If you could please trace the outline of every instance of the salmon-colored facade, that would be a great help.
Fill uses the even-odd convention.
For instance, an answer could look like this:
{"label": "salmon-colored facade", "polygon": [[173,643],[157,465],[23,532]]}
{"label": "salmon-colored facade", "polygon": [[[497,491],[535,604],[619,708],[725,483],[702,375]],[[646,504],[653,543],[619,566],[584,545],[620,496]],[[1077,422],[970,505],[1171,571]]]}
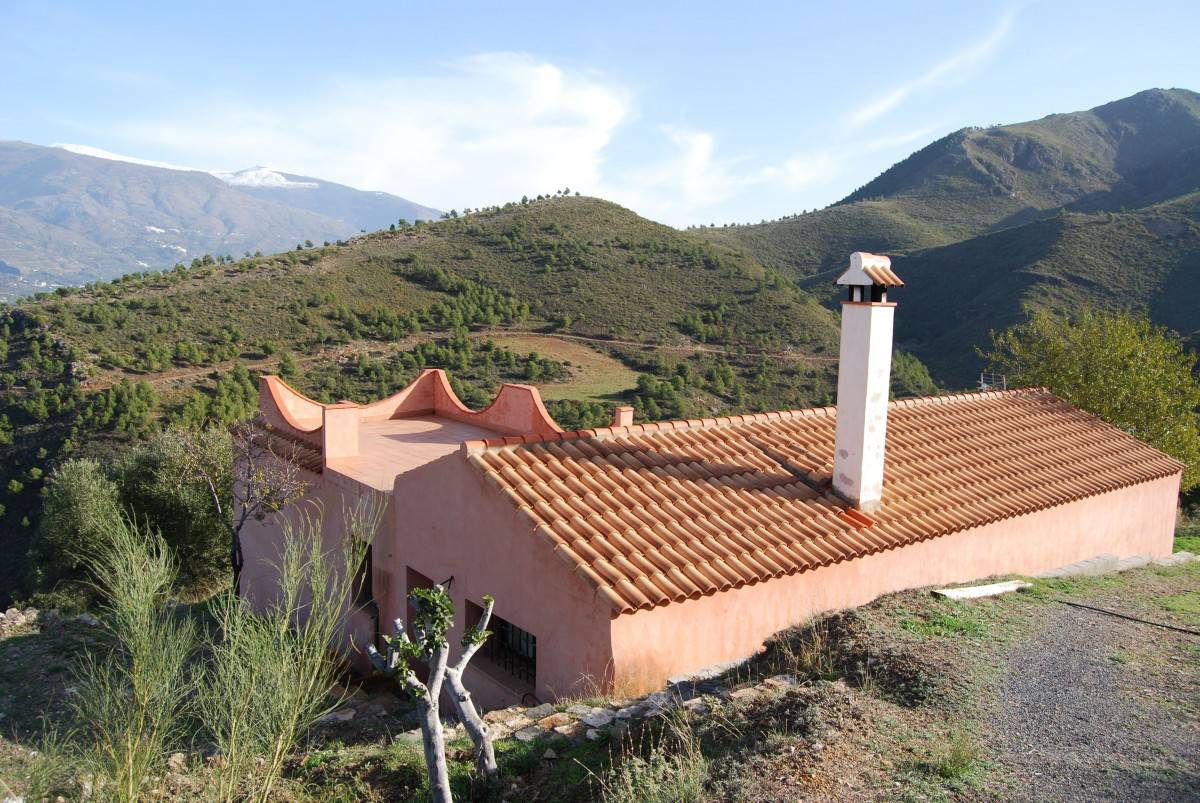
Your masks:
{"label": "salmon-colored facade", "polygon": [[[627,693],[657,689],[669,678],[743,658],[757,650],[770,635],[820,612],[858,605],[894,590],[1012,573],[1028,575],[1100,554],[1165,555],[1171,551],[1179,467],[1152,450],[1140,453],[1115,444],[1131,463],[1156,454],[1153,470],[1129,471],[1106,450],[1103,460],[1085,439],[1126,437],[1079,417],[1079,446],[1096,464],[1086,475],[1117,478],[1076,491],[1027,489],[1038,501],[975,527],[967,517],[955,524],[931,507],[927,526],[915,509],[892,522],[888,509],[911,508],[903,469],[918,459],[901,445],[931,416],[950,417],[1022,401],[1056,433],[1064,428],[1042,395],[973,394],[944,406],[893,407],[894,466],[877,519],[856,515],[820,486],[820,472],[807,475],[794,465],[807,452],[833,447],[827,409],[563,434],[546,413],[534,388],[507,384],[490,407],[476,414],[456,400],[443,371],[426,371],[408,388],[382,403],[323,405],[305,398],[272,376],[262,379],[262,424],[309,448],[309,497],[323,503],[331,540],[339,537],[341,505],[371,491],[391,494],[386,520],[372,547],[370,594],[374,603],[352,613],[351,628],[357,645],[371,642],[396,617],[406,618],[406,596],[417,586],[448,580],[457,611],[453,645],[489,593],[510,640],[494,657],[482,651],[472,664],[468,684],[484,707],[570,696],[616,687]],[[685,535],[673,546],[649,547],[653,528],[640,535],[637,521],[595,535],[591,545],[561,537],[563,520],[593,531],[614,519],[604,510],[626,494],[618,484],[595,485],[587,472],[603,470],[654,495],[656,482],[678,501],[642,504],[648,511],[679,510],[726,482],[714,499],[749,499],[767,512],[711,512],[707,525],[752,520],[795,533],[779,516],[793,505],[805,534],[824,528],[841,534],[836,542],[817,534],[757,549],[762,562],[777,568],[769,577],[731,577],[733,565],[747,566],[755,547],[707,559],[713,568],[682,566],[687,576],[725,576],[711,588],[653,598],[653,586],[680,589],[684,579],[662,556],[682,554]],[[243,593],[255,600],[271,588],[281,538],[277,520],[249,524],[244,535]],[[711,443],[740,443],[748,431],[770,434],[789,422],[818,432],[790,457],[762,449],[792,474],[749,463],[754,454],[717,456]],[[669,453],[675,462],[665,469],[632,466],[630,448],[643,460]],[[619,574],[636,566],[664,566],[660,577],[649,568],[630,585]],[[530,458],[538,452],[546,462],[510,470],[500,461]],[[821,558],[813,564],[780,564],[801,552]],[[685,468],[701,465],[708,454],[708,476],[693,480]],[[585,563],[586,551],[607,549],[603,556]],[[710,536],[699,534],[691,547],[701,551]],[[855,550],[842,556],[832,554],[836,543]]]}

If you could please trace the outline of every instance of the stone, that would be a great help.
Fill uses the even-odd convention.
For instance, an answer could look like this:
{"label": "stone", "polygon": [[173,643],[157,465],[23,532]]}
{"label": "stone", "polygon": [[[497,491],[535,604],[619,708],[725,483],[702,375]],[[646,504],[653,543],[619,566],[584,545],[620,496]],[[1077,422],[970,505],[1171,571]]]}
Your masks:
{"label": "stone", "polygon": [[187,763],[186,756],[181,752],[177,752],[170,755],[167,761],[168,768],[173,772],[181,774],[187,771]]}
{"label": "stone", "polygon": [[536,725],[529,726],[514,733],[515,738],[523,742],[531,742],[541,738],[545,735],[545,731],[540,727]]}
{"label": "stone", "polygon": [[353,719],[356,715],[355,709],[348,707],[342,707],[322,717],[321,721],[326,723],[339,722],[346,722]]}
{"label": "stone", "polygon": [[517,731],[528,727],[534,724],[534,721],[528,717],[524,716],[518,716],[507,720],[502,724],[511,731]]}
{"label": "stone", "polygon": [[76,617],[76,621],[88,627],[98,627],[101,623],[96,617],[89,613],[85,612],[80,614]]}
{"label": "stone", "polygon": [[547,703],[525,710],[524,715],[532,720],[539,720],[548,716],[554,713],[554,707],[551,703]]}
{"label": "stone", "polygon": [[482,715],[482,719],[486,722],[491,723],[501,723],[514,717],[514,712],[508,709],[498,709],[489,711]]}
{"label": "stone", "polygon": [[558,726],[567,724],[573,721],[571,716],[565,713],[554,713],[540,719],[537,724],[541,727],[547,730],[552,730]]}
{"label": "stone", "polygon": [[598,741],[606,736],[606,731],[594,728],[589,728],[585,734],[585,738],[590,741]]}
{"label": "stone", "polygon": [[620,741],[626,738],[630,731],[630,723],[626,720],[618,720],[613,723],[609,730],[610,734],[610,739],[616,741]]}
{"label": "stone", "polygon": [[621,709],[615,712],[615,717],[619,720],[626,720],[638,717],[645,713],[647,707],[642,704],[636,704]]}
{"label": "stone", "polygon": [[773,686],[779,688],[784,688],[793,687],[799,685],[799,681],[794,675],[788,674],[782,674],[767,678],[763,682],[764,685]]}
{"label": "stone", "polygon": [[553,748],[548,748],[543,755],[543,759],[547,761],[553,761],[558,759],[558,755]]}
{"label": "stone", "polygon": [[421,744],[423,739],[421,729],[417,728],[397,734],[393,739],[394,742],[401,742],[413,744]]}
{"label": "stone", "polygon": [[753,687],[747,687],[730,692],[729,697],[734,700],[745,701],[756,698],[759,694],[759,690]]}
{"label": "stone", "polygon": [[583,723],[591,728],[600,728],[608,725],[614,720],[614,713],[606,709],[600,708],[596,708],[580,718]]}
{"label": "stone", "polygon": [[682,707],[692,714],[701,715],[708,713],[710,709],[709,705],[701,698],[692,698],[684,702]]}
{"label": "stone", "polygon": [[592,711],[591,707],[578,704],[570,705],[566,710],[566,712],[578,716],[582,716],[588,714]]}
{"label": "stone", "polygon": [[567,724],[558,726],[553,729],[555,733],[572,740],[577,739],[583,735],[587,727],[580,722],[571,722]]}

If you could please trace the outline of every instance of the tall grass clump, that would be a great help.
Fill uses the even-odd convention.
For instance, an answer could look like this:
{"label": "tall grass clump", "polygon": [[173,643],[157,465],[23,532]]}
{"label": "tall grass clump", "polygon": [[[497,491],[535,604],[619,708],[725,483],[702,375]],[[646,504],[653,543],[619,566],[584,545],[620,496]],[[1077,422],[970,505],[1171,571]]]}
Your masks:
{"label": "tall grass clump", "polygon": [[86,654],[75,672],[76,691],[71,700],[80,725],[80,763],[93,773],[97,797],[128,802],[142,799],[142,786],[183,732],[184,722],[181,713],[193,687],[187,664],[196,644],[197,631],[192,621],[176,615],[167,603],[176,579],[176,567],[161,535],[120,514],[104,522],[103,536],[87,555],[88,564],[103,599],[103,617],[114,639],[109,651]]}
{"label": "tall grass clump", "polygon": [[206,663],[196,700],[197,714],[222,755],[216,792],[220,800],[267,800],[281,777],[285,760],[315,722],[330,710],[328,692],[337,680],[342,665],[333,650],[340,638],[366,548],[380,524],[386,503],[385,497],[366,497],[344,511],[346,536],[328,550],[323,542],[323,513],[319,507],[298,507],[288,519],[281,519],[284,547],[276,569],[279,580],[273,600],[260,601],[258,612],[231,590],[215,600],[212,608],[219,632]]}
{"label": "tall grass clump", "polygon": [[704,785],[708,774],[709,762],[702,751],[700,741],[694,730],[681,714],[668,718],[661,734],[649,740],[649,744],[635,744],[631,741],[623,746],[622,755],[614,765],[598,782],[603,803],[698,803],[704,800]]}

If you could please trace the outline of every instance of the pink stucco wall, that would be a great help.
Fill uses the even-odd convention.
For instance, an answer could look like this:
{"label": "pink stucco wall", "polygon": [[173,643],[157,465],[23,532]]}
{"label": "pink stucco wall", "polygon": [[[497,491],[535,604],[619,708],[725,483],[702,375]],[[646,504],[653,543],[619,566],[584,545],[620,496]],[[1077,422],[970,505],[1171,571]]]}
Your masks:
{"label": "pink stucco wall", "polygon": [[[243,529],[242,542],[244,563],[240,584],[243,594],[257,610],[264,610],[275,597],[278,587],[276,566],[280,563],[284,546],[279,515],[266,518],[261,522],[249,520]],[[305,478],[310,484],[304,499],[280,515],[295,516],[300,505],[312,512],[320,511],[323,517],[322,546],[328,554],[337,554],[341,540],[345,535],[343,508],[354,504],[363,488],[347,488],[340,484],[323,481],[321,475],[305,474]],[[339,644],[347,647],[346,654],[357,671],[370,672],[370,664],[361,650],[375,639],[375,620],[363,609],[348,600],[345,631],[339,639]],[[380,529],[381,534],[392,532],[394,527],[392,510],[389,506]],[[349,649],[354,644],[358,649]]]}
{"label": "pink stucco wall", "polygon": [[612,623],[613,668],[619,687],[658,689],[667,678],[743,658],[758,651],[769,636],[819,613],[862,605],[886,593],[922,586],[963,582],[1005,573],[1031,575],[1102,554],[1162,556],[1171,552],[1180,477],[1173,476],[874,555],[697,599],[618,617]]}
{"label": "pink stucco wall", "polygon": [[[465,600],[479,604],[486,593],[496,598],[495,613],[537,637],[537,681],[534,695],[542,701],[589,692],[610,670],[610,609],[596,599],[594,590],[534,534],[529,523],[463,459],[462,453],[454,453],[408,473],[397,482],[392,499],[398,518],[390,547],[376,550],[376,567],[392,572],[391,593],[379,603],[388,612],[385,621],[402,609],[408,567],[438,582],[454,575],[451,591],[457,610],[455,628],[451,634],[452,658],[458,654],[457,643],[466,625]],[[467,680],[475,698],[488,708],[517,702],[524,690],[516,683],[503,683],[474,663]]]}

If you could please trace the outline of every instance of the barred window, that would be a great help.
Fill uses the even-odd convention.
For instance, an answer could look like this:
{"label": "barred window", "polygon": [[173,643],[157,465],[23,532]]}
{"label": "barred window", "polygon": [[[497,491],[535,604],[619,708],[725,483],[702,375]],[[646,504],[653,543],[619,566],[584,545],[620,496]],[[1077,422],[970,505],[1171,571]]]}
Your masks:
{"label": "barred window", "polygon": [[[478,653],[476,660],[482,659],[482,668],[493,674],[501,673],[536,688],[536,663],[537,643],[536,636],[493,613],[488,628],[491,634]],[[468,600],[467,607],[467,626],[477,625],[482,616],[482,608]]]}

